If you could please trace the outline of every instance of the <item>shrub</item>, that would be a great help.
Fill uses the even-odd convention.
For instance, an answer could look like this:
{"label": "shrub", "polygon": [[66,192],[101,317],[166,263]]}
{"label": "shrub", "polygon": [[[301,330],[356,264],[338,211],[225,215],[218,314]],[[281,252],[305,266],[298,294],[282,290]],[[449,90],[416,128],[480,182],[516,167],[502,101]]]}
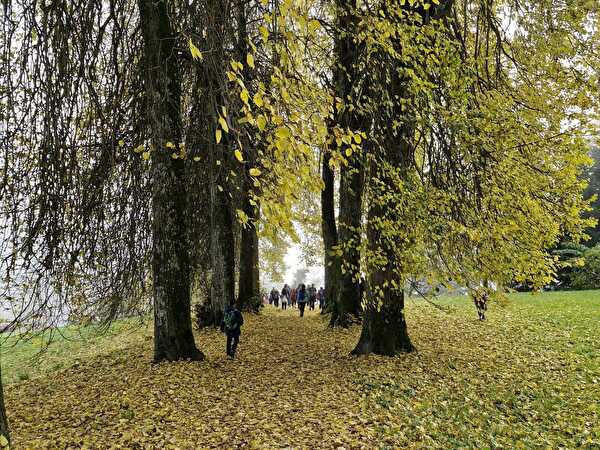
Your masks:
{"label": "shrub", "polygon": [[600,288],[600,246],[596,246],[583,252],[584,265],[581,267],[577,267],[573,269],[570,275],[570,284],[573,289],[596,289]]}

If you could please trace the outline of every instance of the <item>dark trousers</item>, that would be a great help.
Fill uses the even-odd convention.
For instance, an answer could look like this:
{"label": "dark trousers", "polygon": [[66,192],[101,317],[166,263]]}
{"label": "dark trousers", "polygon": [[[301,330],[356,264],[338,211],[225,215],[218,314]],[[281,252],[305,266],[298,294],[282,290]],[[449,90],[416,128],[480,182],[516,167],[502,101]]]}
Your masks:
{"label": "dark trousers", "polygon": [[234,357],[239,341],[239,336],[231,336],[227,335],[227,347],[226,351],[228,356]]}
{"label": "dark trousers", "polygon": [[283,310],[287,309],[287,302],[282,302],[282,309],[285,309]]}
{"label": "dark trousers", "polygon": [[303,317],[306,304],[305,302],[299,302],[298,305],[300,312],[300,317]]}
{"label": "dark trousers", "polygon": [[315,300],[312,300],[312,298],[309,302],[309,308],[310,310],[314,310],[315,306]]}

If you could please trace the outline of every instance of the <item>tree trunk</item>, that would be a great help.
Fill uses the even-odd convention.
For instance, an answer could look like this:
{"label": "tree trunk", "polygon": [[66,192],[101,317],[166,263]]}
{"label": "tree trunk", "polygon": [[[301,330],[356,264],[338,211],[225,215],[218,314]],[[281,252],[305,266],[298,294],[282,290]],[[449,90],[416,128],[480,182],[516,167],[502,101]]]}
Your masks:
{"label": "tree trunk", "polygon": [[8,423],[4,401],[3,391],[3,387],[1,369],[1,364],[0,367],[0,448],[1,446],[3,436],[10,444],[10,439]]}
{"label": "tree trunk", "polygon": [[[259,253],[258,248],[259,244],[257,230],[255,224],[257,220],[256,208],[250,204],[250,198],[248,194],[244,194],[244,201],[243,210],[249,218],[248,224],[243,227],[241,233],[241,243],[239,273],[238,296],[238,304],[240,309],[251,310],[257,312],[260,305],[259,300],[259,272],[258,257]],[[246,182],[246,189],[250,188]]]}
{"label": "tree trunk", "polygon": [[[259,269],[259,243],[256,225],[258,218],[258,206],[252,205],[251,201],[254,188],[252,180],[248,172],[249,168],[256,166],[257,158],[255,143],[243,136],[243,143],[246,155],[246,170],[242,178],[242,209],[250,221],[242,227],[241,234],[238,291],[238,305],[240,309],[258,312],[260,304]],[[238,17],[237,21],[238,33],[238,59],[245,62],[248,51],[246,4],[242,2],[238,6]],[[244,65],[244,76],[247,88],[252,92],[252,71]]]}
{"label": "tree trunk", "polygon": [[[373,299],[372,289],[366,289],[366,295],[369,300],[363,320],[361,336],[352,354],[357,355],[365,355],[371,353],[388,356],[393,356],[402,352],[410,352],[414,350],[408,332],[404,314],[404,299],[403,282],[393,283],[398,280],[398,274],[391,268],[393,263],[389,262],[387,268],[374,268],[370,270],[369,285],[377,287],[383,294],[383,298]],[[370,248],[388,250],[388,258],[392,258],[391,250],[385,246],[376,228],[369,223],[368,228],[368,236]],[[369,219],[381,212],[381,206],[373,206],[369,212]]]}
{"label": "tree trunk", "polygon": [[363,169],[361,163],[356,159],[341,168],[339,224],[339,245],[344,249],[341,266],[341,275],[337,297],[335,312],[332,316],[332,321],[342,326],[348,326],[359,318],[362,310],[361,304],[360,275],[360,255],[362,215]]}
{"label": "tree trunk", "polygon": [[321,309],[323,314],[326,310],[333,313],[336,303],[340,272],[339,257],[333,253],[338,240],[335,213],[334,190],[334,173],[329,164],[331,157],[330,153],[326,152],[323,157],[322,176],[324,184],[324,188],[321,194],[321,203],[322,233],[324,246],[325,290],[326,308]]}
{"label": "tree trunk", "polygon": [[[348,164],[341,167],[340,174],[338,227],[337,231],[338,243],[343,250],[340,275],[330,325],[347,326],[359,318],[361,311],[361,296],[359,287],[360,273],[360,254],[359,249],[361,240],[362,198],[364,182],[362,155],[354,153],[348,160]],[[356,100],[353,95],[353,89],[357,84],[358,59],[361,49],[351,40],[358,20],[354,12],[355,2],[350,0],[336,0],[338,36],[335,44],[334,77],[336,96],[351,104]],[[363,119],[357,109],[345,105],[336,112],[336,125],[343,130],[359,131],[363,125]]]}
{"label": "tree trunk", "polygon": [[225,306],[235,301],[235,241],[231,208],[231,200],[225,187],[219,190],[218,186],[227,186],[224,173],[225,169],[215,163],[218,161],[224,161],[227,156],[223,151],[224,144],[212,145],[214,157],[211,163],[211,240],[211,252],[212,270],[210,316],[208,320],[216,326],[220,324]]}
{"label": "tree trunk", "polygon": [[146,89],[149,122],[154,150],[151,155],[153,184],[152,201],[153,229],[153,256],[152,260],[154,309],[154,361],[167,360],[172,361],[184,358],[200,359],[204,356],[196,347],[192,331],[190,308],[190,288],[189,261],[185,236],[186,192],[183,160],[171,158],[172,149],[165,145],[169,142],[177,146],[181,141],[181,117],[180,112],[181,84],[176,55],[176,37],[170,24],[166,0],[139,0],[140,19],[144,44],[144,55],[146,66]]}

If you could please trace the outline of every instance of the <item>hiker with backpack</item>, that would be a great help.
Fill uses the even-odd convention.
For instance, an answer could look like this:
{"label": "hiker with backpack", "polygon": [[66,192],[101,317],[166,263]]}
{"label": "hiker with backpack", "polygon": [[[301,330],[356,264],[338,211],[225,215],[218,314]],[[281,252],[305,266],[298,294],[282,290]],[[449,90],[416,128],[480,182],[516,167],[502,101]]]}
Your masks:
{"label": "hiker with backpack", "polygon": [[303,317],[306,304],[308,300],[307,297],[306,287],[303,283],[299,287],[297,294],[297,301],[300,312],[300,317]]}
{"label": "hiker with backpack", "polygon": [[237,308],[234,303],[226,306],[224,312],[221,324],[221,331],[224,332],[227,338],[227,343],[226,352],[229,357],[233,359],[238,345],[241,332],[241,326],[243,325],[244,321],[242,314]]}

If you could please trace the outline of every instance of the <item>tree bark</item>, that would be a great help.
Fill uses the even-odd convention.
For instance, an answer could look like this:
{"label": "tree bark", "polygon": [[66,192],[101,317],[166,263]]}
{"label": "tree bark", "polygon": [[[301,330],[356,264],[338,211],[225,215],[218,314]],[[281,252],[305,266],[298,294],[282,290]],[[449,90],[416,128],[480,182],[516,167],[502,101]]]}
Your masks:
{"label": "tree bark", "polygon": [[[361,241],[362,201],[364,182],[364,170],[361,160],[362,155],[354,153],[348,160],[348,164],[341,167],[340,172],[338,231],[337,232],[338,243],[343,250],[339,280],[330,323],[332,325],[347,326],[358,319],[361,313],[361,296],[359,287],[360,271],[360,254],[359,249]],[[358,82],[357,65],[360,50],[352,40],[358,18],[354,12],[355,2],[350,0],[336,0],[338,36],[335,45],[335,58],[334,77],[336,97],[353,102],[357,100],[352,91]],[[350,108],[346,105],[337,111],[336,125],[344,130],[359,131],[363,125],[362,118],[356,108]]]}
{"label": "tree bark", "polygon": [[[258,206],[251,203],[254,191],[252,180],[248,172],[249,168],[256,166],[257,158],[255,143],[244,137],[243,143],[246,154],[246,169],[242,181],[242,210],[249,219],[248,223],[242,227],[241,234],[238,291],[238,305],[240,309],[258,312],[260,304],[259,269],[259,240],[256,225],[258,221]],[[246,4],[242,2],[238,6],[238,18],[237,22],[238,32],[238,53],[240,61],[244,61],[248,52]],[[252,90],[252,73],[247,66],[244,66],[244,76],[247,88]]]}
{"label": "tree bark", "polygon": [[8,422],[6,414],[5,403],[4,405],[3,387],[1,369],[1,364],[0,367],[0,440],[3,435],[10,444],[10,438]]}
{"label": "tree bark", "polygon": [[[222,132],[222,140],[218,145],[214,140],[215,128],[211,128],[211,132],[207,139],[210,162],[210,211],[211,231],[210,242],[212,273],[211,284],[210,313],[207,322],[216,326],[220,324],[225,306],[235,301],[235,236],[233,227],[231,185],[227,175],[232,168],[232,141],[228,133]],[[206,84],[208,99],[208,114],[212,116],[212,123],[217,127],[218,118],[221,113],[221,107],[225,105],[224,96],[226,89],[223,76],[227,61],[225,53],[225,33],[229,25],[228,8],[222,0],[212,0],[207,3],[207,12],[209,19],[207,33],[207,46],[212,50],[206,55],[204,63]]]}
{"label": "tree bark", "polygon": [[367,233],[370,249],[375,250],[383,250],[389,262],[385,268],[378,267],[370,268],[369,273],[369,286],[377,287],[383,294],[382,298],[373,299],[372,290],[367,288],[366,297],[370,300],[367,304],[365,315],[363,319],[361,336],[352,354],[357,355],[365,355],[371,353],[388,356],[392,356],[402,352],[410,352],[414,350],[410,339],[404,314],[404,301],[403,280],[398,281],[398,274],[393,268],[393,249],[388,246],[378,230],[372,223],[372,219],[382,214],[385,207],[377,204],[369,209],[369,221]]}
{"label": "tree bark", "polygon": [[[251,204],[249,195],[245,194],[243,200],[243,210],[249,218],[249,223],[242,227],[241,236],[240,263],[239,268],[238,303],[240,309],[247,310],[258,311],[259,303],[259,268],[258,262],[259,248],[259,241],[256,227],[257,217],[256,208]],[[244,183],[246,188],[249,189],[248,183]]]}
{"label": "tree bark", "polygon": [[321,203],[322,233],[324,246],[325,290],[326,308],[322,309],[323,313],[327,311],[333,312],[335,308],[338,290],[340,271],[340,266],[339,257],[334,254],[334,249],[338,243],[338,239],[335,214],[334,187],[335,181],[335,175],[329,164],[331,157],[331,153],[327,152],[323,155],[322,168],[322,177],[324,184],[324,188],[321,194]]}
{"label": "tree bark", "polygon": [[203,355],[196,347],[192,331],[190,308],[190,289],[189,260],[185,236],[186,193],[184,165],[183,160],[170,157],[173,150],[166,146],[167,141],[179,146],[182,127],[180,110],[181,92],[181,83],[176,56],[176,36],[171,27],[166,0],[139,0],[140,19],[144,44],[144,57],[146,65],[146,90],[149,124],[152,134],[153,151],[151,156],[153,184],[152,201],[153,229],[153,255],[152,259],[154,310],[154,360],[202,359]]}

